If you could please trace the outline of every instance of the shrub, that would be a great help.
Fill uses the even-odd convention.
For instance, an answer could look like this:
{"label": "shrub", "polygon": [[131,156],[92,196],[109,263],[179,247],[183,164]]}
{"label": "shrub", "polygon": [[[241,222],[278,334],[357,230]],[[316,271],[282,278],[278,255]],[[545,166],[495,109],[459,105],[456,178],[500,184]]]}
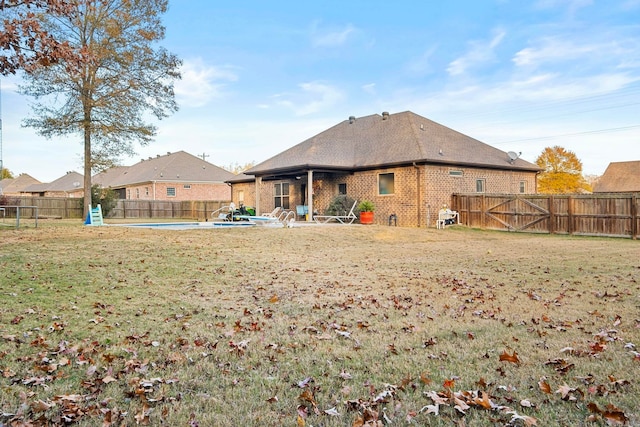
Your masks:
{"label": "shrub", "polygon": [[354,199],[349,197],[346,195],[336,195],[332,200],[327,209],[326,215],[347,215],[349,212],[355,201]]}
{"label": "shrub", "polygon": [[375,206],[372,201],[364,200],[360,202],[358,206],[358,210],[361,212],[372,212],[375,210]]}
{"label": "shrub", "polygon": [[91,188],[91,203],[92,207],[94,206],[101,205],[103,217],[107,217],[111,211],[116,205],[117,201],[117,195],[115,191],[110,188],[103,188],[98,184],[94,184]]}

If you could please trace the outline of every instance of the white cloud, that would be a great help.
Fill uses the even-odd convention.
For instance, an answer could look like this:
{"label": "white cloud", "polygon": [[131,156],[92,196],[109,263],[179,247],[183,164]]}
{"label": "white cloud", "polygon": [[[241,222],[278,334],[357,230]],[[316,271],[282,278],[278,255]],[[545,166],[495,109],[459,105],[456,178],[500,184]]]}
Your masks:
{"label": "white cloud", "polygon": [[312,28],[312,45],[318,47],[331,47],[340,46],[346,43],[350,36],[356,32],[356,29],[353,25],[349,24],[342,28],[328,30],[318,29],[319,23],[315,22]]}
{"label": "white cloud", "polygon": [[459,58],[458,58],[450,63],[447,69],[448,73],[453,76],[463,74],[470,68],[494,60],[495,56],[494,51],[504,38],[506,34],[506,32],[502,30],[495,30],[493,38],[488,41],[473,41],[469,43],[470,47],[467,53]]}
{"label": "white cloud", "polygon": [[602,49],[602,46],[585,44],[580,45],[570,41],[565,41],[558,37],[550,37],[540,40],[538,47],[528,47],[517,52],[512,61],[518,66],[534,66],[542,63],[569,60],[590,55]]}
{"label": "white cloud", "polygon": [[411,59],[405,67],[408,73],[412,75],[420,76],[425,74],[431,71],[431,60],[437,48],[436,46],[433,46],[427,50],[417,57]]}
{"label": "white cloud", "polygon": [[239,77],[228,67],[218,67],[207,65],[200,59],[193,60],[185,60],[181,69],[182,79],[175,82],[175,90],[176,98],[181,106],[187,107],[202,107],[209,103],[212,99],[219,98],[222,94],[222,90],[228,83],[237,81]]}
{"label": "white cloud", "polygon": [[278,104],[294,111],[297,116],[303,116],[319,112],[327,109],[335,105],[344,98],[343,93],[337,88],[318,81],[303,83],[298,85],[301,91],[294,94],[281,94],[275,95]]}
{"label": "white cloud", "polygon": [[362,90],[367,93],[372,95],[376,94],[376,84],[374,83],[370,83],[368,84],[362,85]]}

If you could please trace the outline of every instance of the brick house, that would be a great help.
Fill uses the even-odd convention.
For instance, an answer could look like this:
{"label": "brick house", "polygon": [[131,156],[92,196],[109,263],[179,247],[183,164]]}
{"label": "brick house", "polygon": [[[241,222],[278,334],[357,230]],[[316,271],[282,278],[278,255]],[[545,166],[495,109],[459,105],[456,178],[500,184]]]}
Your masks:
{"label": "brick house", "polygon": [[624,162],[611,162],[608,166],[604,173],[598,180],[593,189],[593,193],[626,192],[640,192],[640,161],[628,161]]}
{"label": "brick house", "polygon": [[41,184],[41,182],[27,174],[24,173],[15,178],[6,178],[0,181],[0,195],[11,196],[19,196],[23,195],[22,191],[28,187],[37,184]]}
{"label": "brick house", "polygon": [[158,200],[183,201],[188,200],[230,200],[231,194],[231,189],[227,181],[233,178],[234,174],[197,157],[182,151],[149,158],[131,166],[122,166],[111,168],[93,177],[92,182],[100,185],[104,188],[110,188],[116,191],[119,199]]}
{"label": "brick house", "polygon": [[79,198],[83,197],[83,175],[74,171],[69,171],[66,174],[50,183],[43,183],[33,184],[25,188],[21,191],[22,195],[30,195],[40,197],[56,197]]}
{"label": "brick house", "polygon": [[368,200],[375,204],[375,223],[386,224],[391,214],[396,214],[398,225],[419,227],[434,226],[440,207],[450,204],[452,193],[535,193],[538,166],[519,158],[515,153],[507,153],[409,111],[395,114],[384,113],[358,118],[352,117],[251,168],[232,180],[232,200],[237,203],[255,204],[257,212],[267,212],[278,206],[293,209],[298,205],[308,206],[309,212],[323,213],[337,194],[344,194],[359,201]]}

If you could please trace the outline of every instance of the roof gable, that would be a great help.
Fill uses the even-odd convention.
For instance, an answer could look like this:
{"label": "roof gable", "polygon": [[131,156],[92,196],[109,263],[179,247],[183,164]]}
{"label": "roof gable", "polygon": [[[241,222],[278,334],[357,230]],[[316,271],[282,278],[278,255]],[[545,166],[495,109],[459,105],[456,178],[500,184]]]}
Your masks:
{"label": "roof gable", "polygon": [[38,180],[25,173],[24,173],[15,178],[7,178],[0,181],[0,189],[5,193],[18,193],[22,191],[26,188],[32,185],[41,183]]}
{"label": "roof gable", "polygon": [[111,168],[95,176],[92,181],[106,187],[119,187],[133,184],[156,181],[167,182],[197,182],[222,183],[234,177],[234,174],[197,157],[183,151],[182,151],[144,160],[131,166],[122,166]]}
{"label": "roof gable", "polygon": [[73,171],[71,171],[50,183],[42,183],[31,185],[25,188],[23,192],[35,193],[42,192],[56,192],[54,191],[65,192],[74,191],[83,188],[83,175]]}
{"label": "roof gable", "polygon": [[614,162],[610,163],[602,176],[594,186],[594,192],[640,192],[640,161],[628,161],[626,162]]}
{"label": "roof gable", "polygon": [[244,173],[256,175],[296,168],[310,168],[363,169],[384,166],[421,162],[538,171],[539,166],[520,159],[511,162],[507,153],[411,112],[407,111],[395,114],[376,114],[360,118],[350,118],[315,136],[261,163]]}

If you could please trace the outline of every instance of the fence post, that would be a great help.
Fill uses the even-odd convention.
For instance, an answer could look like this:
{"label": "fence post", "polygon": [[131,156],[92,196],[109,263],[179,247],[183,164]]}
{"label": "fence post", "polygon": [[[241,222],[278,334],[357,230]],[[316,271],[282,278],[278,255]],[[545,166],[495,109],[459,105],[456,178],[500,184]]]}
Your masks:
{"label": "fence post", "polygon": [[632,239],[635,240],[637,239],[638,231],[638,222],[637,199],[637,194],[633,193],[631,196],[631,231]]}
{"label": "fence post", "polygon": [[556,230],[555,229],[556,220],[555,209],[555,200],[553,194],[548,197],[549,207],[548,212],[549,210],[549,233],[551,234],[555,234]]}
{"label": "fence post", "polygon": [[568,215],[567,233],[570,235],[574,233],[574,227],[573,220],[574,222],[573,211],[573,198],[572,196],[568,196],[568,201],[567,199],[568,207],[567,205]]}
{"label": "fence post", "polygon": [[486,228],[486,201],[485,196],[483,193],[481,196],[481,227],[482,229]]}

